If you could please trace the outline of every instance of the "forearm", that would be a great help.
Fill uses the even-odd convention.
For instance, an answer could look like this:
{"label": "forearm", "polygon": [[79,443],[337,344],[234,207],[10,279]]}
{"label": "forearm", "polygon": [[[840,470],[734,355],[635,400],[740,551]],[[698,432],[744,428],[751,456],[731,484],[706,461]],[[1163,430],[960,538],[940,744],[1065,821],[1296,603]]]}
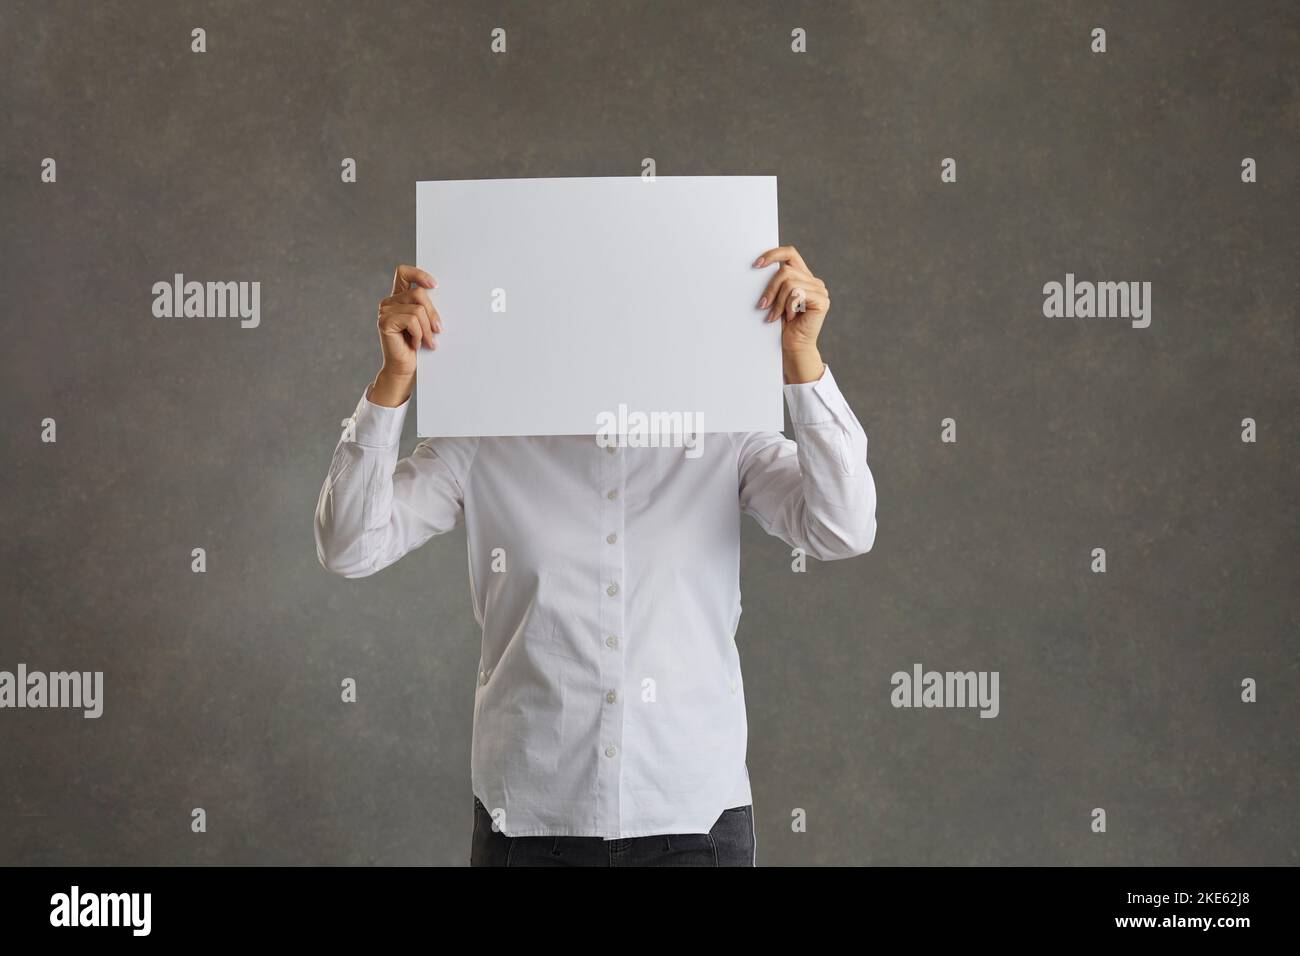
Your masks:
{"label": "forearm", "polygon": [[[463,488],[477,445],[477,439],[440,439],[421,442],[410,456],[399,460],[400,438],[409,400],[409,385],[393,384],[382,373],[356,407],[338,444],[316,508],[315,527],[318,556],[324,568],[346,577],[360,577],[380,571],[432,537],[454,529],[463,518]],[[382,404],[395,399],[397,405]]]}
{"label": "forearm", "polygon": [[817,348],[807,349],[808,350],[792,351],[783,350],[783,368],[785,385],[815,382],[822,377],[825,365]]}
{"label": "forearm", "polygon": [[808,382],[793,382],[784,387],[794,429],[794,441],[776,433],[751,433],[741,448],[741,508],[756,517],[765,530],[822,561],[848,557],[868,551],[874,542],[876,499],[874,481],[867,464],[867,436],[836,385],[829,368],[822,368],[820,376]]}
{"label": "forearm", "polygon": [[[849,557],[869,551],[874,541],[876,501],[874,481],[867,462],[867,436],[838,390],[827,389],[824,396],[831,404],[829,417],[809,420],[803,417],[810,402],[805,402],[800,414],[792,413],[800,476],[799,491],[793,498],[792,528],[810,554],[823,560]],[[800,388],[813,389],[812,384]]]}
{"label": "forearm", "polygon": [[346,421],[318,500],[315,518],[315,535],[319,560],[326,569],[346,577],[364,576],[378,570],[385,558],[388,518],[392,500],[392,477],[397,461],[399,436],[404,413],[393,407],[368,407],[364,397],[351,418]]}
{"label": "forearm", "polygon": [[414,376],[391,371],[385,365],[376,377],[370,390],[370,401],[377,405],[392,408],[400,406],[406,402],[412,393],[414,384]]}

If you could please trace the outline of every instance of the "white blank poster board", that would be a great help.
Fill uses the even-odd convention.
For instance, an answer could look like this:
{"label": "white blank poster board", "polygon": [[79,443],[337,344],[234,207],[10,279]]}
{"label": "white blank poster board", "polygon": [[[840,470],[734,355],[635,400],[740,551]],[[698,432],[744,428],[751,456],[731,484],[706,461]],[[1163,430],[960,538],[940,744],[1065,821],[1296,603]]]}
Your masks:
{"label": "white blank poster board", "polygon": [[436,350],[420,350],[417,377],[417,430],[420,437],[596,434],[601,412],[693,413],[703,432],[783,429],[780,323],[764,324],[757,302],[776,267],[752,268],[757,255],[779,244],[776,177],[611,177],[417,182],[416,264],[436,278],[439,287],[430,294],[445,324]]}

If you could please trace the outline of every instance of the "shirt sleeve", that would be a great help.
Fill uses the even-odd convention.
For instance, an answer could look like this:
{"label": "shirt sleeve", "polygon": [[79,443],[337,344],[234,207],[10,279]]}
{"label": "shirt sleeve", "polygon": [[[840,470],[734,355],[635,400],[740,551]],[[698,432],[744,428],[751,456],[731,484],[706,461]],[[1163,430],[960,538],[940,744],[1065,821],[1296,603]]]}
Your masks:
{"label": "shirt sleeve", "polygon": [[785,385],[784,391],[795,435],[794,441],[772,431],[739,435],[739,490],[741,510],[753,516],[767,532],[821,560],[833,560],[865,553],[873,546],[876,530],[876,487],[867,463],[867,436],[827,368],[816,382]]}
{"label": "shirt sleeve", "polygon": [[477,445],[477,438],[428,439],[420,443],[409,457],[398,460],[401,433],[410,399],[394,409],[370,403],[368,386],[351,418],[343,420],[344,431],[336,447],[319,499],[315,515],[315,537],[319,562],[330,572],[351,578],[373,575],[436,535],[452,530],[464,520],[464,486]]}

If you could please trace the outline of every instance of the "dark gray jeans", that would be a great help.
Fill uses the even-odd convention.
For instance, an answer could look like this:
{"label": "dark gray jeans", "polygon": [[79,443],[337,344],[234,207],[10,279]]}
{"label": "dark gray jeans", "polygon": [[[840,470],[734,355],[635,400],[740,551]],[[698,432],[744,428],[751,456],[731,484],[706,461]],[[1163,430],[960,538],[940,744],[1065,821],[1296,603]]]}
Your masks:
{"label": "dark gray jeans", "polygon": [[735,807],[724,811],[708,833],[660,835],[610,840],[594,837],[510,837],[494,829],[491,815],[476,796],[474,802],[475,816],[471,853],[471,867],[568,866],[630,867],[645,866],[756,866],[755,835],[752,806]]}

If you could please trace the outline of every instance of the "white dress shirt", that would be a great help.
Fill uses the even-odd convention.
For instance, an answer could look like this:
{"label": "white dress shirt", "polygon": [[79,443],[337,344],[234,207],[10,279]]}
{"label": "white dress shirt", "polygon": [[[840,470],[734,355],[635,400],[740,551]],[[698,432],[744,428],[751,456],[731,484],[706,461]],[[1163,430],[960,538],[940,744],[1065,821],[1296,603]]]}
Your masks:
{"label": "white dress shirt", "polygon": [[613,839],[659,834],[708,832],[724,809],[752,803],[746,763],[747,724],[736,632],[741,613],[739,581],[740,514],[751,514],[767,532],[821,560],[844,558],[869,551],[875,536],[875,485],[867,464],[867,437],[827,368],[817,382],[784,386],[796,441],[777,433],[705,433],[698,458],[681,448],[601,447],[595,436],[430,438],[399,462],[399,441],[407,407],[378,407],[363,395],[337,448],[319,499],[314,528],[322,566],[348,578],[374,574],[433,537],[465,522],[473,606],[483,633],[474,709],[471,770],[473,791],[510,836],[591,836]]}

